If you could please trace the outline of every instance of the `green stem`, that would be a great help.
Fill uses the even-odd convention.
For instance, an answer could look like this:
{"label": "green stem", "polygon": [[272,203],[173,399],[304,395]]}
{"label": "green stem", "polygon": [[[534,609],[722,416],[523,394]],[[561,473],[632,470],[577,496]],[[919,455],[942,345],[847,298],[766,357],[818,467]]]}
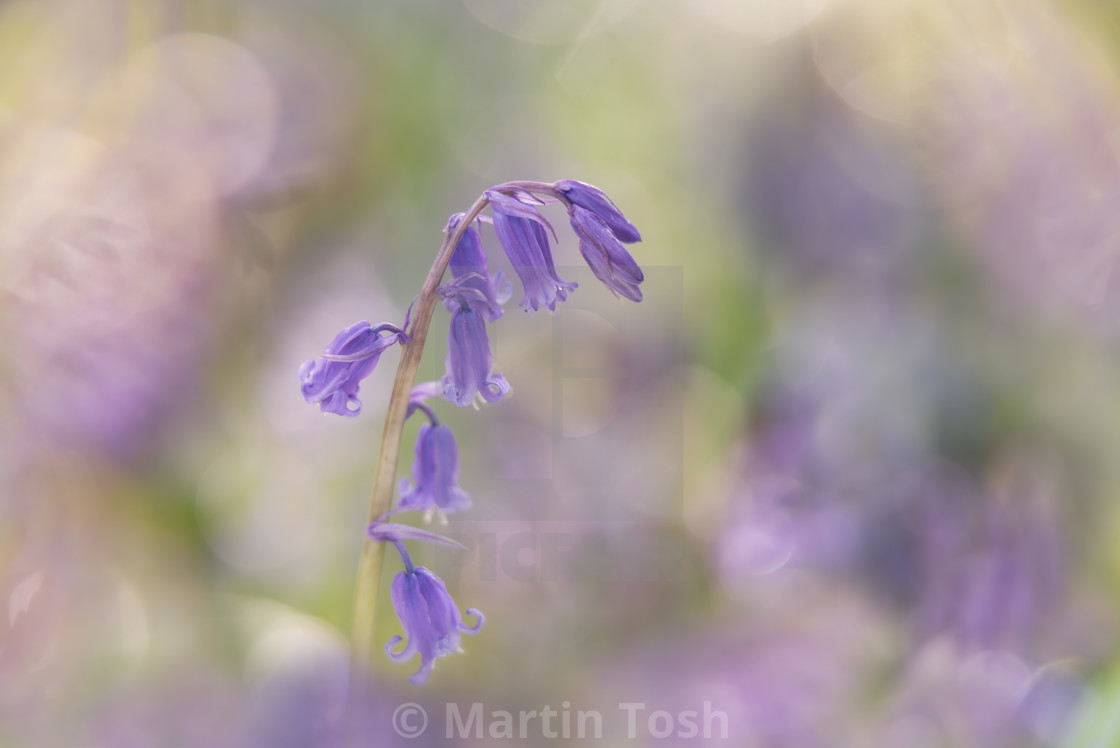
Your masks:
{"label": "green stem", "polygon": [[[414,385],[429,327],[439,298],[436,292],[455,247],[466,230],[490,201],[484,195],[479,197],[452,232],[446,235],[414,306],[409,343],[404,344],[388,406],[369,512],[368,522],[372,522],[392,508],[396,471],[404,425],[411,390]],[[367,687],[372,666],[375,647],[375,624],[384,552],[383,544],[374,542],[367,537],[363,541],[358,570],[351,645],[350,706],[354,708],[368,703]]]}

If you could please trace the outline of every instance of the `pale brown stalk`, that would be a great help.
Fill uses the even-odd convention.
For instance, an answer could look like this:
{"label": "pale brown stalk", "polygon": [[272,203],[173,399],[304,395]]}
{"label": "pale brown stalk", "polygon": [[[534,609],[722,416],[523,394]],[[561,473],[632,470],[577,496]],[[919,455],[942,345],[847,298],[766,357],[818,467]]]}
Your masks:
{"label": "pale brown stalk", "polygon": [[[368,521],[373,522],[392,509],[398,459],[411,390],[414,385],[428,331],[439,297],[436,292],[455,248],[465,231],[489,202],[484,194],[471,207],[453,231],[445,237],[421,290],[413,305],[409,342],[404,344],[389,401],[373,487]],[[365,685],[368,681],[375,647],[375,624],[384,552],[383,544],[374,542],[367,538],[363,540],[358,570],[351,640],[351,658],[350,699],[351,707],[359,707],[367,701]]]}

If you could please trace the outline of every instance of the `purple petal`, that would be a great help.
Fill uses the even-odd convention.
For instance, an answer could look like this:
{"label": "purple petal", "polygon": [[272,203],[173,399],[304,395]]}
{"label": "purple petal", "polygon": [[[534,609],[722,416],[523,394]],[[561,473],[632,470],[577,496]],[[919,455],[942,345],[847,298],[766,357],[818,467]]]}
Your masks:
{"label": "purple petal", "polygon": [[384,649],[389,659],[398,664],[401,664],[412,658],[416,651],[416,647],[411,641],[406,643],[405,648],[399,652],[393,652],[392,649],[399,643],[405,640],[400,635],[394,635],[386,644]]}
{"label": "purple petal", "polygon": [[[502,305],[509,297],[503,298],[498,289],[501,275],[490,276],[487,257],[483,249],[480,235],[474,227],[470,226],[465,230],[450,259],[449,268],[453,279],[451,284],[473,289],[479,292],[479,298],[470,302],[484,307],[489,321],[494,322],[503,314]],[[460,213],[451,217],[445,230],[450,233],[456,229],[464,216]],[[453,308],[451,301],[445,301],[449,309]]]}
{"label": "purple petal", "polygon": [[458,486],[459,462],[457,447],[451,429],[444,424],[424,424],[418,433],[412,470],[415,487],[401,494],[399,506],[420,510],[438,509],[448,513],[470,507],[470,496]]}
{"label": "purple petal", "polygon": [[459,629],[465,633],[475,634],[482,628],[485,622],[485,617],[479,609],[472,608],[465,611],[468,616],[474,616],[477,618],[477,622],[475,626],[471,627],[461,624]]}
{"label": "purple petal", "polygon": [[394,607],[407,639],[406,647],[398,653],[391,650],[404,639],[398,636],[391,637],[385,649],[388,658],[401,664],[417,652],[421,655],[421,667],[408,680],[418,686],[427,680],[436,659],[458,650],[462,633],[476,633],[485,621],[483,615],[474,609],[467,612],[478,617],[479,621],[474,627],[468,627],[462,621],[458,608],[440,579],[423,566],[399,573],[394,580],[391,595]]}
{"label": "purple petal", "polygon": [[375,521],[367,527],[367,537],[376,542],[391,542],[397,540],[418,540],[461,550],[467,550],[463,545],[446,537],[418,528],[405,525]]}
{"label": "purple petal", "polygon": [[574,180],[559,180],[555,185],[558,191],[571,205],[580,207],[598,216],[619,240],[626,243],[633,243],[641,240],[640,233],[624,216],[614,203],[599,189],[591,185]]}
{"label": "purple petal", "polygon": [[520,304],[528,310],[536,310],[543,306],[553,311],[557,302],[566,299],[568,291],[576,288],[577,284],[564,281],[558,275],[553,263],[547,235],[539,223],[502,210],[494,206],[494,226],[500,242],[521,281],[525,294]]}
{"label": "purple petal", "polygon": [[446,361],[446,373],[443,379],[445,399],[462,407],[470,406],[480,392],[489,403],[501,398],[509,389],[504,379],[492,372],[492,356],[483,318],[476,308],[462,304],[453,311],[448,340],[448,355]]}
{"label": "purple petal", "polygon": [[430,381],[415,385],[410,392],[410,402],[422,402],[428,399],[439,397],[442,395],[442,384],[437,381]]}
{"label": "purple petal", "polygon": [[360,412],[361,402],[357,396],[361,381],[372,372],[384,350],[408,337],[400,329],[392,325],[384,324],[373,327],[364,319],[339,332],[318,359],[304,362],[298,370],[302,394],[307,402],[319,404],[322,411],[347,416],[355,416]]}
{"label": "purple petal", "polygon": [[486,196],[490,201],[492,209],[495,214],[500,213],[507,216],[520,218],[534,222],[550,231],[555,239],[556,235],[551,225],[542,215],[537,208],[518,199],[495,191],[487,191]]}
{"label": "purple petal", "polygon": [[627,251],[599,216],[576,205],[572,210],[570,217],[571,224],[579,240],[580,252],[596,276],[613,291],[635,302],[641,301],[642,295],[638,286],[644,279],[643,272]]}

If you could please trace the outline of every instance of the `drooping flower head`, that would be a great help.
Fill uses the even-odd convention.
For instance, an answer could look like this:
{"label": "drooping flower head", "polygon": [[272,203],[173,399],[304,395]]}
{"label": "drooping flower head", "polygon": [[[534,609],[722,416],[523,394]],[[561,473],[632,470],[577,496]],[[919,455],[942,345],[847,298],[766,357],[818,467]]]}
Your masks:
{"label": "drooping flower head", "polygon": [[[428,678],[436,659],[460,650],[461,633],[473,634],[478,632],[484,623],[484,616],[476,609],[469,609],[465,612],[478,618],[474,627],[465,624],[455,603],[442,580],[425,567],[413,567],[399,573],[393,581],[391,594],[394,608],[405,632],[405,637],[393,636],[385,646],[386,653],[393,662],[400,663],[406,662],[418,652],[421,657],[421,667],[408,680],[415,685],[423,684]],[[398,653],[391,650],[402,641],[406,641],[405,648]]]}
{"label": "drooping flower head", "polygon": [[322,411],[352,417],[360,414],[361,402],[357,396],[361,380],[373,371],[381,354],[393,345],[408,340],[408,336],[402,329],[390,324],[382,324],[375,327],[362,320],[339,332],[318,359],[310,360],[301,365],[299,372],[302,393],[307,403],[318,403]]}
{"label": "drooping flower head", "polygon": [[399,507],[420,510],[438,509],[446,513],[468,508],[470,504],[470,496],[458,486],[459,462],[457,446],[451,429],[444,424],[436,422],[421,426],[416,442],[412,474],[415,485],[410,486],[405,478],[399,503]]}
{"label": "drooping flower head", "polygon": [[446,361],[446,373],[443,379],[445,399],[462,407],[470,406],[479,394],[488,402],[495,402],[509,391],[509,385],[500,374],[492,372],[492,356],[482,312],[472,301],[481,295],[479,290],[449,283],[438,290],[445,300],[454,302],[448,338],[448,355]]}
{"label": "drooping flower head", "polygon": [[640,234],[602,191],[590,185],[573,180],[560,180],[554,185],[568,209],[570,223],[578,238],[580,252],[597,278],[615,293],[636,302],[643,298],[638,285],[644,280],[644,274],[622,243],[633,243],[641,240]]}
{"label": "drooping flower head", "polygon": [[579,240],[579,250],[596,277],[615,293],[636,302],[643,300],[639,285],[644,279],[643,271],[604,221],[597,215],[578,206],[573,206],[570,210],[570,222]]}
{"label": "drooping flower head", "polygon": [[559,278],[552,257],[548,235],[551,227],[530,200],[536,200],[529,193],[522,191],[516,197],[494,190],[486,192],[492,209],[495,232],[515,271],[521,281],[525,294],[520,304],[527,311],[534,311],[542,307],[554,310],[557,302],[565,300],[569,292],[579,285]]}
{"label": "drooping flower head", "polygon": [[555,183],[555,188],[566,204],[584,209],[598,216],[621,242],[632,243],[641,241],[640,233],[625,217],[609,198],[599,189],[591,185],[574,180],[560,180]]}
{"label": "drooping flower head", "polygon": [[[491,275],[479,233],[472,225],[465,229],[450,259],[449,266],[453,281],[458,281],[463,287],[476,289],[480,295],[469,302],[482,307],[488,322],[495,322],[503,313],[502,304],[509,300],[512,291],[510,283],[505,282],[500,270]],[[449,234],[456,229],[464,216],[464,213],[457,213],[450,218],[444,232]],[[455,302],[451,300],[444,300],[449,310],[453,310]]]}
{"label": "drooping flower head", "polygon": [[[467,626],[442,580],[426,568],[414,565],[402,541],[406,539],[420,540],[461,548],[459,544],[429,532],[405,526],[374,522],[368,528],[367,534],[373,541],[392,542],[400,554],[406,568],[394,578],[391,594],[394,607],[406,636],[393,636],[386,644],[385,651],[389,658],[396,663],[406,662],[419,652],[422,666],[408,679],[415,685],[423,684],[427,679],[436,660],[440,657],[460,650],[461,634],[476,634],[482,627],[486,618],[476,609],[468,609],[465,614],[477,617],[476,626]],[[405,648],[398,652],[392,652],[393,647],[406,640]]]}

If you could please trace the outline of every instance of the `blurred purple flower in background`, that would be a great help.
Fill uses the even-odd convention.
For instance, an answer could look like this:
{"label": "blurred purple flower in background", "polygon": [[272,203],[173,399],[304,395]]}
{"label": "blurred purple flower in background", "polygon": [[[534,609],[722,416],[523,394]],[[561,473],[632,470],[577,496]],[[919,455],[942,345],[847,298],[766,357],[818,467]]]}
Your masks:
{"label": "blurred purple flower in background", "polygon": [[[714,618],[686,636],[669,631],[655,642],[643,642],[613,662],[600,677],[606,688],[621,700],[673,705],[701,711],[704,700],[727,716],[721,720],[711,719],[710,743],[780,748],[830,748],[839,744],[837,736],[853,736],[860,726],[860,705],[871,683],[869,676],[881,664],[881,647],[890,630],[883,612],[840,586],[804,577],[793,591],[772,587],[760,607]],[[660,744],[686,746],[698,739],[671,735]],[[727,723],[727,740],[721,742],[720,721]]]}
{"label": "blurred purple flower in background", "polygon": [[[277,254],[245,212],[248,205],[289,203],[296,170],[328,176],[333,164],[325,146],[340,100],[327,96],[313,117],[296,111],[281,120],[279,109],[294,101],[306,105],[307,92],[291,90],[292,75],[319,74],[309,68],[311,45],[262,60],[248,43],[207,33],[188,33],[176,22],[140,30],[129,45],[110,43],[124,11],[120,8],[93,13],[55,9],[40,14],[44,36],[28,35],[27,44],[44,43],[43,53],[19,78],[52,80],[52,94],[12,92],[1,126],[0,275],[4,276],[0,333],[10,354],[4,367],[5,388],[19,394],[9,400],[22,448],[71,450],[116,463],[150,455],[200,394],[235,300],[251,298],[239,285]],[[46,40],[80,34],[86,43],[56,46]],[[80,113],[86,107],[100,115],[88,121]]]}
{"label": "blurred purple flower in background", "polygon": [[869,288],[889,287],[914,269],[928,209],[918,198],[917,179],[905,162],[907,153],[876,123],[866,121],[811,78],[805,81],[801,105],[815,110],[813,117],[791,118],[782,108],[761,110],[751,131],[738,188],[745,210],[741,214],[757,239],[757,251],[776,266],[791,269],[807,279],[851,280]]}
{"label": "blurred purple flower in background", "polygon": [[1114,213],[1120,190],[1116,133],[1120,127],[1120,114],[1114,106],[1115,74],[1100,67],[1095,53],[1086,51],[1083,35],[1058,17],[1056,4],[1041,4],[1006,19],[1004,34],[1013,35],[1035,50],[1030,75],[1009,58],[989,57],[965,50],[949,50],[928,86],[936,116],[920,119],[929,182],[947,208],[946,217],[963,233],[997,295],[1020,308],[1062,319],[1080,331],[1085,325],[1114,337],[1117,332],[1120,242]]}
{"label": "blurred purple flower in background", "polygon": [[1051,498],[1018,477],[1013,494],[930,497],[916,515],[924,591],[918,624],[926,635],[949,634],[965,651],[996,650],[1015,652],[1025,657],[1037,656],[1040,637],[1054,619],[1056,609],[1071,607],[1066,588],[1063,545]]}
{"label": "blurred purple flower in background", "polygon": [[[44,149],[73,157],[34,172],[9,171],[0,187],[10,196],[0,211],[5,230],[2,265],[5,283],[3,335],[6,349],[5,387],[18,394],[12,400],[21,435],[9,442],[21,446],[66,447],[114,459],[133,458],[150,447],[159,422],[190,395],[204,355],[214,337],[214,318],[196,313],[199,306],[211,306],[221,298],[218,215],[212,203],[181,204],[154,183],[141,154],[113,150],[76,133],[55,131],[26,134],[25,150]],[[134,280],[137,266],[148,268],[143,284]]]}

